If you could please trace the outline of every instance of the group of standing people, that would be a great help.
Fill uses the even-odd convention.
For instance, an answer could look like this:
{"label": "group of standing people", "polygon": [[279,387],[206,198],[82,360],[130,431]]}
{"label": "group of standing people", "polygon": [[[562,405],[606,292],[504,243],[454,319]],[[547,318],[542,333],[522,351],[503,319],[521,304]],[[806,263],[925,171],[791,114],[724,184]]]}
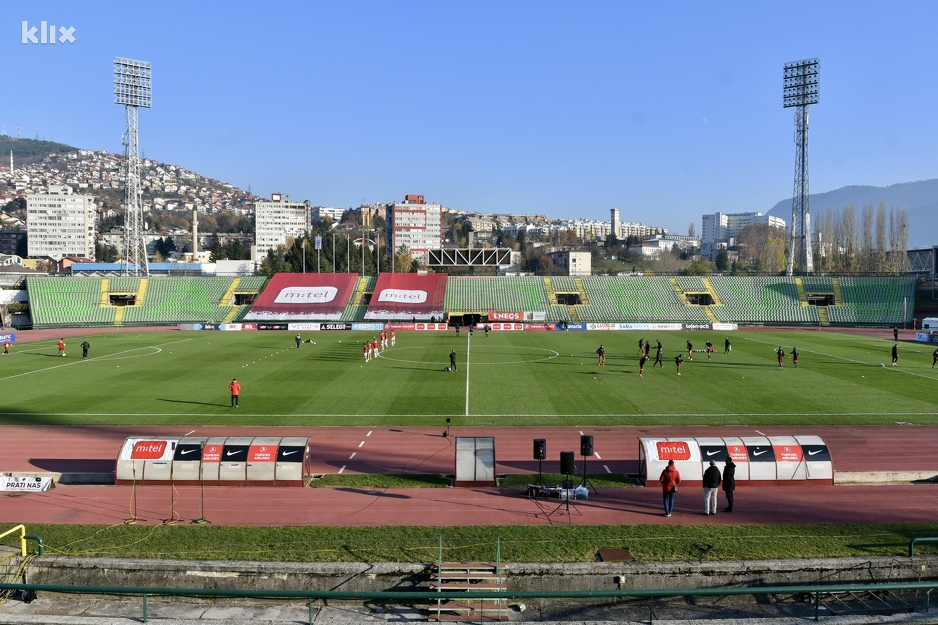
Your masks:
{"label": "group of standing people", "polygon": [[[724,512],[733,512],[736,464],[727,456],[722,474],[715,461],[710,461],[709,466],[703,475],[704,501],[704,515],[713,515],[717,514],[718,500],[718,493],[722,485],[728,505],[724,508]],[[663,495],[664,516],[668,517],[672,516],[677,488],[681,481],[680,474],[675,465],[673,460],[669,460],[668,464],[659,477],[659,481],[662,487]]]}
{"label": "group of standing people", "polygon": [[[783,367],[785,356],[785,352],[782,346],[779,346],[776,352],[778,360],[779,369],[782,369]],[[794,367],[798,369],[799,363],[799,353],[796,347],[793,347],[790,353]]]}

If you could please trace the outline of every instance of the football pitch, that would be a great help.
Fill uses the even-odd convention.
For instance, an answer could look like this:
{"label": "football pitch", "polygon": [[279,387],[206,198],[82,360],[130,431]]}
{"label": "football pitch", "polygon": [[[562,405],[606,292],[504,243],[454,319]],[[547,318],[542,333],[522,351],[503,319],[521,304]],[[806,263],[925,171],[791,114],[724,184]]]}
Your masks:
{"label": "football pitch", "polygon": [[[456,425],[661,425],[938,423],[935,393],[938,370],[931,368],[933,345],[900,342],[898,367],[891,366],[892,337],[884,329],[879,337],[829,331],[645,332],[498,332],[474,334],[399,332],[395,344],[365,363],[361,345],[374,334],[347,332],[307,332],[302,337],[313,341],[296,348],[293,332],[133,332],[68,338],[65,358],[58,355],[55,340],[15,344],[9,357],[0,358],[0,424],[120,425],[440,425],[446,417]],[[640,379],[638,345],[640,337],[652,341],[651,356]],[[228,386],[234,377],[243,385],[239,409],[231,409]],[[653,367],[656,342],[663,345],[663,366]],[[82,359],[79,345],[85,337],[92,344],[87,361]],[[596,350],[603,343],[607,365],[599,367]],[[775,352],[781,345],[787,355],[780,371]],[[452,350],[456,351],[457,371],[446,371]],[[716,349],[709,360],[702,350],[709,339]],[[685,359],[678,377],[674,357],[681,352]],[[799,368],[792,365],[792,346],[800,352]],[[688,358],[686,341],[694,343],[693,361]],[[724,354],[724,338],[732,342],[731,352]]]}

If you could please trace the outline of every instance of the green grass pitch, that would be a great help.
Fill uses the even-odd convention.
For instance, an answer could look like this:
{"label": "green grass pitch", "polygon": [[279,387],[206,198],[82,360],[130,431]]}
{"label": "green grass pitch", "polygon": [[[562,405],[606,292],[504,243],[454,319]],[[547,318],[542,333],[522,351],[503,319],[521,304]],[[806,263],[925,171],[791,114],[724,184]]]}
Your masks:
{"label": "green grass pitch", "polygon": [[[0,391],[4,397],[0,423],[58,424],[277,425],[438,425],[445,416],[458,425],[605,425],[937,423],[935,392],[938,370],[931,368],[934,346],[904,342],[899,345],[899,367],[891,367],[891,336],[873,337],[847,333],[804,331],[673,332],[501,332],[468,334],[399,332],[396,344],[371,363],[363,362],[362,343],[374,333],[332,332],[304,333],[302,338],[317,341],[295,349],[292,332],[128,332],[120,334],[91,335],[89,360],[81,359],[81,336],[68,339],[67,357],[58,357],[55,341],[15,344],[9,357],[0,358]],[[654,347],[642,378],[638,374],[638,338],[663,342],[665,367],[653,368]],[[787,354],[783,371],[778,369],[775,351],[780,344],[789,355],[793,345],[800,351],[800,367],[795,370]],[[228,383],[236,376],[243,386],[240,409],[229,407]],[[717,350],[710,360],[700,351],[687,360],[686,340],[701,350],[708,338]],[[597,367],[596,350],[601,342],[607,351],[607,366]],[[450,350],[457,352],[458,371],[446,372]],[[683,352],[682,375],[677,377],[674,356]],[[726,336],[733,342],[731,354],[722,353]]]}

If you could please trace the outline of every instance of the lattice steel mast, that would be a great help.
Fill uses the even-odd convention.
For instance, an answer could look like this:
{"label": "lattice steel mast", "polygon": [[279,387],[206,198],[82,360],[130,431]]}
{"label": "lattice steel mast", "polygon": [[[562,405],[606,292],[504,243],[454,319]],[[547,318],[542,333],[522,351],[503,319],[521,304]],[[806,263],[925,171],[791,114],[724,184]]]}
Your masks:
{"label": "lattice steel mast", "polygon": [[116,58],[114,62],[114,76],[115,104],[125,105],[126,119],[126,126],[123,142],[125,149],[125,221],[123,267],[122,272],[137,275],[149,275],[146,247],[143,236],[144,228],[143,208],[140,199],[140,163],[138,145],[138,108],[151,108],[151,63],[121,58]]}
{"label": "lattice steel mast", "polygon": [[815,58],[784,64],[783,108],[795,107],[796,111],[794,116],[795,128],[794,139],[796,146],[796,154],[789,251],[786,275],[793,276],[796,256],[805,273],[813,273],[813,260],[809,205],[808,142],[808,106],[819,102],[819,59]]}

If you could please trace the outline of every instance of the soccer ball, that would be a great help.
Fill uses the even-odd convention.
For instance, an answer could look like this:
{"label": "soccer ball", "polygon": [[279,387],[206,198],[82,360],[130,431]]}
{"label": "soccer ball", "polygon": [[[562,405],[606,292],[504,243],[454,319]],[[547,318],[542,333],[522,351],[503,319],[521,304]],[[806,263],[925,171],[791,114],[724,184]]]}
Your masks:
{"label": "soccer ball", "polygon": [[880,367],[884,367],[885,366],[884,363],[880,363]]}

